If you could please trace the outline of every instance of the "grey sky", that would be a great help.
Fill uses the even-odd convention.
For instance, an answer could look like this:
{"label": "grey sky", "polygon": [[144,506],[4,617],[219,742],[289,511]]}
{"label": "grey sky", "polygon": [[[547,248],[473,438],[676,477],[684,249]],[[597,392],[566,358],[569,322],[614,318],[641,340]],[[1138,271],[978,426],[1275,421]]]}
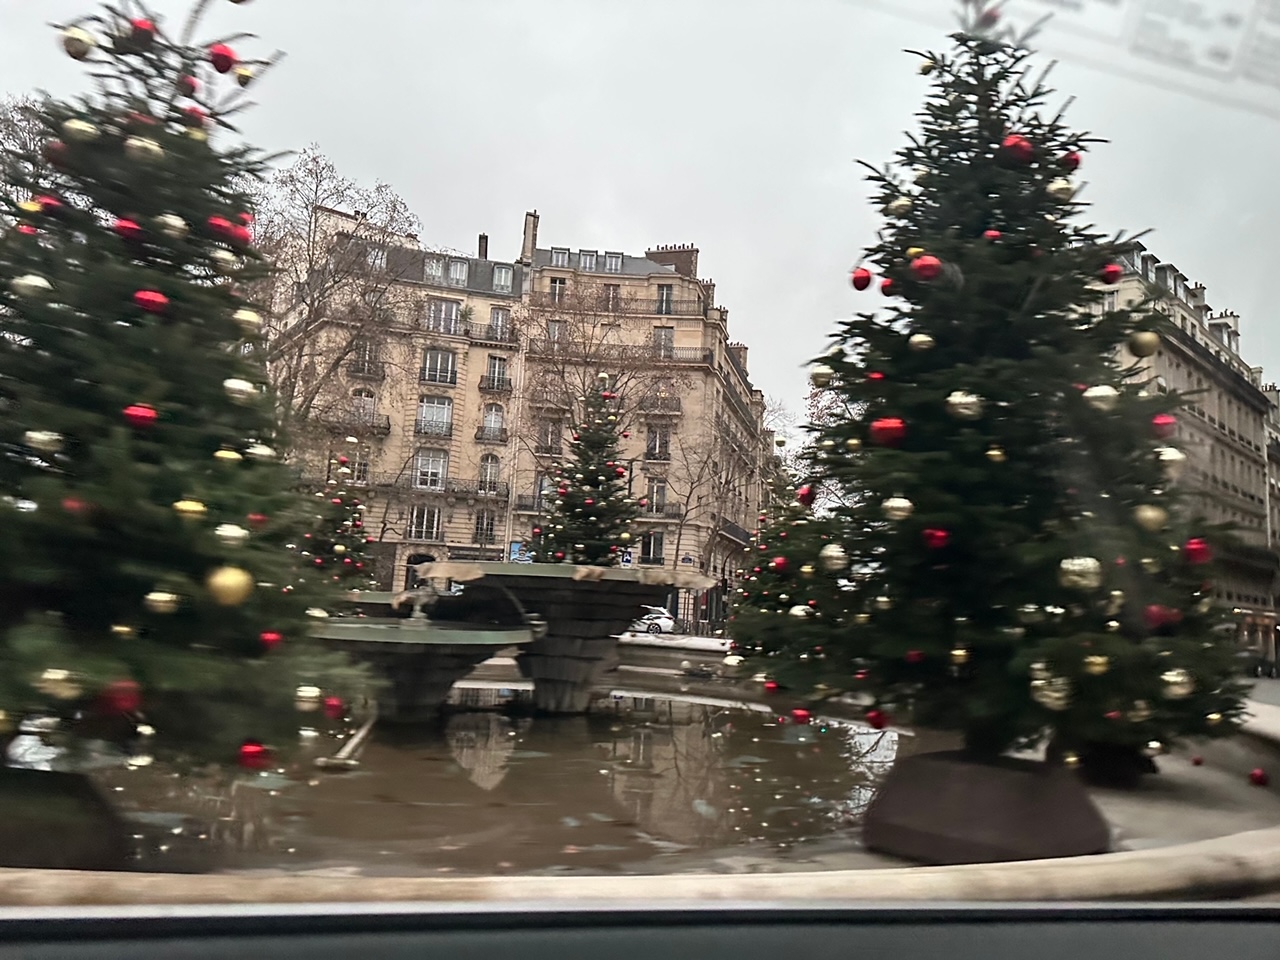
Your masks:
{"label": "grey sky", "polygon": [[[844,277],[878,223],[853,157],[883,162],[899,144],[927,85],[902,47],[945,47],[942,29],[876,12],[852,0],[260,0],[238,5],[216,0],[209,31],[250,29],[262,38],[244,45],[256,53],[285,49],[288,59],[257,91],[261,106],[245,119],[246,134],[264,148],[285,150],[316,140],[352,178],[387,180],[403,193],[426,224],[425,242],[472,251],[477,233],[488,232],[492,257],[514,258],[525,209],[541,212],[540,244],[640,252],[648,245],[691,242],[701,246],[701,274],[716,280],[733,336],[749,344],[752,376],[759,387],[799,408],[805,384],[801,363],[822,351],[835,318],[876,304],[877,293],[853,294]],[[1148,247],[1208,287],[1210,304],[1242,314],[1245,358],[1280,376],[1280,344],[1273,335],[1275,228],[1280,206],[1274,170],[1280,139],[1278,122],[1115,76],[1067,59],[1053,76],[1057,89],[1078,97],[1068,119],[1113,141],[1089,153],[1080,172],[1097,221],[1107,228],[1156,228]],[[0,91],[21,92],[40,86],[64,95],[83,87],[81,68],[62,54],[47,22],[93,10],[93,0],[0,0]],[[906,8],[948,11],[951,0],[891,1]],[[152,8],[175,17],[188,8],[186,0],[153,0]]]}

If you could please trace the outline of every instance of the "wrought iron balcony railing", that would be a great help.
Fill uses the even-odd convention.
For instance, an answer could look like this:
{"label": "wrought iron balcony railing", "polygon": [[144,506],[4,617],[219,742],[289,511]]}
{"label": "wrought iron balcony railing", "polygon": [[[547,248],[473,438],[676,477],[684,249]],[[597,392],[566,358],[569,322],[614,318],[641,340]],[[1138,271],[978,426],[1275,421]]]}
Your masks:
{"label": "wrought iron balcony railing", "polygon": [[359,379],[372,380],[382,380],[385,376],[385,365],[382,361],[374,360],[354,360],[347,363],[345,369],[348,376]]}
{"label": "wrought iron balcony railing", "polygon": [[456,369],[443,370],[421,368],[419,378],[420,382],[456,385],[457,381],[457,373]]}
{"label": "wrought iron balcony railing", "polygon": [[504,376],[485,375],[480,378],[479,385],[479,389],[484,392],[505,393],[511,393],[513,388],[511,377]]}
{"label": "wrought iron balcony railing", "polygon": [[446,438],[453,436],[453,421],[446,421],[430,419],[417,419],[415,423],[415,435]]}
{"label": "wrought iron balcony railing", "polygon": [[492,427],[482,425],[476,428],[475,439],[482,442],[505,443],[508,441],[508,430],[504,427]]}

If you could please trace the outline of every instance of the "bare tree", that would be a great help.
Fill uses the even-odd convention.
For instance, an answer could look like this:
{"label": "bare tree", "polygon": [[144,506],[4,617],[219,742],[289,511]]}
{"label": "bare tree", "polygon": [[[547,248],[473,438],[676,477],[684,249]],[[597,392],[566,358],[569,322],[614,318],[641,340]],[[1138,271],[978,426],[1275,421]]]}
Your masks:
{"label": "bare tree", "polygon": [[25,186],[18,188],[17,183],[31,184],[37,188],[45,181],[50,169],[31,160],[39,156],[44,142],[49,136],[40,119],[40,100],[30,95],[6,95],[0,98],[0,199],[16,204],[26,199],[31,191]]}
{"label": "bare tree", "polygon": [[749,485],[759,480],[760,465],[752,461],[752,454],[759,446],[724,418],[719,418],[704,431],[682,432],[673,435],[670,467],[665,478],[665,514],[676,520],[675,551],[677,557],[683,556],[684,542],[695,526],[704,533],[697,558],[701,572],[716,575],[719,562],[742,548],[726,544],[721,535],[742,516],[749,503]]}
{"label": "bare tree", "polygon": [[313,143],[263,185],[256,208],[255,238],[262,253],[276,264],[276,272],[254,296],[271,308],[264,329],[266,365],[279,402],[281,419],[300,445],[318,433],[350,426],[361,414],[338,375],[345,363],[352,377],[375,380],[386,376],[386,365],[405,360],[388,347],[389,327],[418,308],[416,300],[402,281],[423,279],[424,258],[417,239],[420,223],[401,196],[384,182],[367,189],[341,174],[331,160]]}

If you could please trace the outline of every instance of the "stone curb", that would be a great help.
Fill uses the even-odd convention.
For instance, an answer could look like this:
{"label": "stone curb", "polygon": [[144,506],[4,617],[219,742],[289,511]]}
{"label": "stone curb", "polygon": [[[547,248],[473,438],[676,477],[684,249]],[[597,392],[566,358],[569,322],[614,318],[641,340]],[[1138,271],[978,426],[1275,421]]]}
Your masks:
{"label": "stone curb", "polygon": [[0,906],[50,906],[395,902],[666,901],[779,901],[999,901],[1206,900],[1256,895],[1280,889],[1280,826],[1173,847],[1076,858],[992,864],[748,875],[690,874],[620,877],[332,878],[309,876],[180,875],[0,869]]}

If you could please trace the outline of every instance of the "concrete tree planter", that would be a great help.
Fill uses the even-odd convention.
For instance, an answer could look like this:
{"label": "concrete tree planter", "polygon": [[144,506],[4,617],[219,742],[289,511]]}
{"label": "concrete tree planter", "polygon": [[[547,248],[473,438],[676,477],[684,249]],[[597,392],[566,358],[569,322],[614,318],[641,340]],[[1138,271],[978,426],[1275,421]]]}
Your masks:
{"label": "concrete tree planter", "polygon": [[617,634],[624,632],[641,613],[641,606],[661,604],[672,587],[707,589],[715,582],[699,574],[655,568],[634,570],[554,564],[476,563],[427,563],[419,567],[419,577],[447,577],[464,582],[478,580],[503,587],[529,614],[545,623],[545,634],[524,645],[516,658],[522,674],[534,682],[534,706],[540,711],[557,715],[586,712],[594,683],[617,664]]}

